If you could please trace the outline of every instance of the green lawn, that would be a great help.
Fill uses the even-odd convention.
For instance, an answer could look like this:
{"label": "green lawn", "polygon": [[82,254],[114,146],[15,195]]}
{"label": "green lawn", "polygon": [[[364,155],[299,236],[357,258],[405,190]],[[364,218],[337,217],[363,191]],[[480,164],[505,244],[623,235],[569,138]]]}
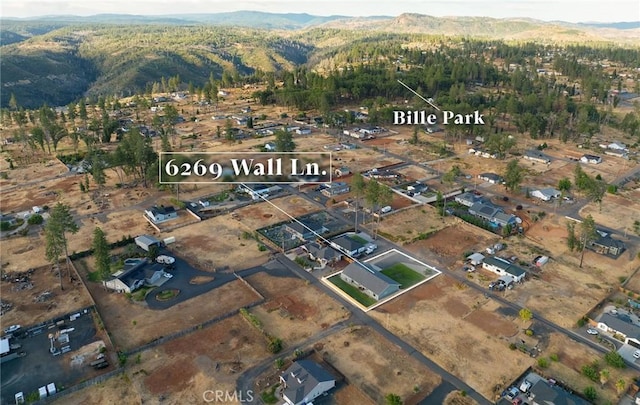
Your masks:
{"label": "green lawn", "polygon": [[371,297],[362,292],[356,287],[346,282],[338,275],[337,275],[327,279],[332,283],[342,290],[357,301],[366,307],[368,307],[376,303],[377,301]]}
{"label": "green lawn", "polygon": [[382,270],[381,273],[387,276],[400,284],[400,288],[404,289],[416,284],[426,278],[425,276],[417,272],[402,263],[398,263],[393,265]]}

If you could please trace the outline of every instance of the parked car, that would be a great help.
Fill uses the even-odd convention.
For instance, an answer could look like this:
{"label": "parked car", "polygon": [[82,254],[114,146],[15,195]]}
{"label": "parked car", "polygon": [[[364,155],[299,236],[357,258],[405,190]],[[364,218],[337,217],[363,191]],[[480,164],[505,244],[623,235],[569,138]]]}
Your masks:
{"label": "parked car", "polygon": [[520,395],[520,392],[517,387],[510,387],[507,391],[505,395],[505,397],[509,400],[513,400]]}
{"label": "parked car", "polygon": [[169,273],[164,273],[164,277],[169,278],[169,279],[173,277],[173,275]]}
{"label": "parked car", "polygon": [[21,325],[12,325],[4,329],[4,333],[7,334],[9,334],[18,331],[21,327]]}
{"label": "parked car", "polygon": [[636,350],[633,354],[633,357],[637,359],[640,359],[640,350]]}
{"label": "parked car", "polygon": [[591,335],[598,335],[598,331],[596,329],[592,328],[588,328],[586,332]]}
{"label": "parked car", "polygon": [[527,393],[528,392],[532,385],[532,384],[530,381],[526,380],[524,380],[520,386],[519,388],[523,393]]}

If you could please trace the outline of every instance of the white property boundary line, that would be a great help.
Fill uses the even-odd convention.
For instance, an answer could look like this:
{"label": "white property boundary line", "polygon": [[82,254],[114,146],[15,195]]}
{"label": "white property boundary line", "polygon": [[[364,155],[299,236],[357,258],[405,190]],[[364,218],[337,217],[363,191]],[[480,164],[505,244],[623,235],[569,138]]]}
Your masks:
{"label": "white property boundary line", "polygon": [[364,307],[363,305],[330,281],[327,279],[340,275],[342,271],[334,273],[321,279],[324,283],[340,295],[362,310],[364,312],[368,312],[421,285],[443,273],[436,268],[420,261],[394,248],[368,259],[363,263],[367,263],[384,256],[393,253],[399,254],[427,268],[436,273],[415,284],[407,289],[401,290],[381,301],[379,301],[369,307]]}

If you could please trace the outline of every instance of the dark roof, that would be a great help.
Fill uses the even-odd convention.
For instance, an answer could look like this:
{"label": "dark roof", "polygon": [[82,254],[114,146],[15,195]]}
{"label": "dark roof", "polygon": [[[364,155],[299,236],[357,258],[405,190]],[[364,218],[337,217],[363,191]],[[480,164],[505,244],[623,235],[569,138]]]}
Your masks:
{"label": "dark roof", "polygon": [[341,247],[350,252],[357,250],[365,246],[366,245],[352,238],[347,235],[343,235],[331,241]]}
{"label": "dark roof", "polygon": [[625,246],[624,242],[614,239],[608,236],[606,237],[601,237],[591,243],[594,244],[604,246],[609,248],[611,247],[615,247],[619,249],[623,249],[626,247]]}
{"label": "dark roof", "polygon": [[281,375],[281,379],[285,382],[286,386],[284,390],[284,395],[295,404],[300,403],[319,383],[329,381],[335,380],[335,378],[318,364],[309,360],[299,360],[295,362]]}
{"label": "dark roof", "polygon": [[340,255],[336,250],[328,246],[323,246],[315,242],[311,242],[304,246],[307,251],[315,257],[317,258],[329,260],[336,258]]}
{"label": "dark roof", "polygon": [[608,313],[604,313],[600,318],[599,322],[606,324],[608,327],[624,334],[628,337],[635,338],[640,338],[640,327],[635,325],[627,320],[621,319],[621,317],[615,316]]}
{"label": "dark roof", "polygon": [[485,178],[498,181],[503,179],[500,175],[493,173],[483,173],[479,175],[479,178]]}
{"label": "dark roof", "polygon": [[588,154],[583,155],[583,157],[590,160],[593,159],[597,160],[602,158],[601,157],[596,155]]}
{"label": "dark roof", "polygon": [[524,154],[526,157],[539,159],[549,161],[551,160],[548,156],[541,152],[537,150],[526,150]]}
{"label": "dark roof", "polygon": [[352,262],[343,270],[343,274],[355,281],[363,287],[369,290],[378,296],[384,292],[388,287],[396,285],[399,286],[400,284],[378,271],[356,262]]}
{"label": "dark roof", "polygon": [[546,380],[540,379],[530,389],[530,394],[533,396],[536,403],[544,403],[556,405],[588,405],[588,402],[576,396],[569,393],[556,385],[552,386],[548,384]]}
{"label": "dark roof", "polygon": [[512,275],[518,277],[527,272],[518,266],[515,265],[503,259],[491,256],[484,259],[484,263],[495,266]]}
{"label": "dark roof", "polygon": [[502,212],[502,209],[491,204],[487,202],[475,202],[469,209],[470,213],[481,216],[490,220],[499,212]]}
{"label": "dark roof", "polygon": [[161,215],[165,215],[170,214],[175,212],[175,208],[172,206],[155,206],[150,209],[150,210],[154,215],[161,214]]}
{"label": "dark roof", "polygon": [[481,196],[476,195],[470,192],[466,192],[456,196],[455,199],[458,199],[474,203],[479,202],[484,200],[485,199]]}

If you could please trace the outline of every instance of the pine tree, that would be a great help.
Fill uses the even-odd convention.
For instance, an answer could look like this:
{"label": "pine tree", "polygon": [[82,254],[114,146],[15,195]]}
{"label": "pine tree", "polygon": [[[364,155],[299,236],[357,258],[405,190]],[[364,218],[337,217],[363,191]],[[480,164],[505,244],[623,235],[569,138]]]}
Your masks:
{"label": "pine tree", "polygon": [[99,227],[94,228],[92,246],[96,264],[96,270],[102,279],[105,280],[111,275],[109,248],[104,231]]}

